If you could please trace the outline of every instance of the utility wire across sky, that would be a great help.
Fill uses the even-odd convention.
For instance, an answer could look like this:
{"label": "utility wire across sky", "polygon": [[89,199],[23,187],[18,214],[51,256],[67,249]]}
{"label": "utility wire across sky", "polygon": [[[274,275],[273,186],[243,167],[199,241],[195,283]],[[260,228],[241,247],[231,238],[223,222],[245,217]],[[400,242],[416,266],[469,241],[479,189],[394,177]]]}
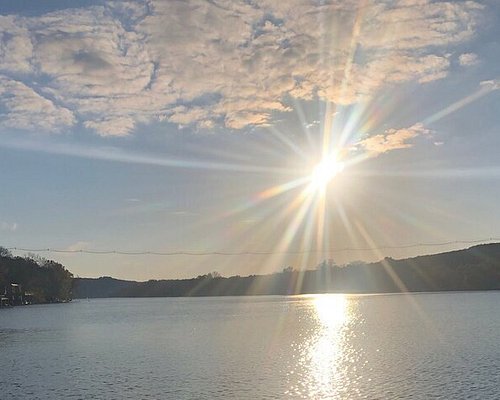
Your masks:
{"label": "utility wire across sky", "polygon": [[281,254],[297,255],[304,254],[331,254],[340,252],[357,251],[370,251],[394,249],[404,249],[420,247],[435,247],[459,244],[476,244],[492,242],[500,242],[500,238],[491,238],[472,240],[458,240],[442,242],[414,243],[403,245],[388,245],[372,247],[349,247],[320,250],[278,251],[186,251],[182,250],[166,252],[152,251],[133,251],[111,250],[74,249],[37,248],[15,247],[6,247],[7,250],[14,251],[23,251],[37,253],[41,252],[101,255],[115,255],[138,256],[142,255],[163,256],[257,256],[261,256]]}

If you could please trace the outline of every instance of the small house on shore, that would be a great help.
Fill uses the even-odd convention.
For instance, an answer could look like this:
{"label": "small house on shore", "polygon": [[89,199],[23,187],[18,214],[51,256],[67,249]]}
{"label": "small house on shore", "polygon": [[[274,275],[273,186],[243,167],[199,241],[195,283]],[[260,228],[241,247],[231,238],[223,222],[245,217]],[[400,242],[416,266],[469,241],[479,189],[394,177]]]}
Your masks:
{"label": "small house on shore", "polygon": [[5,286],[2,294],[0,294],[0,307],[15,306],[21,305],[32,304],[33,299],[33,295],[30,293],[23,293],[21,285],[16,283],[12,283],[9,285]]}

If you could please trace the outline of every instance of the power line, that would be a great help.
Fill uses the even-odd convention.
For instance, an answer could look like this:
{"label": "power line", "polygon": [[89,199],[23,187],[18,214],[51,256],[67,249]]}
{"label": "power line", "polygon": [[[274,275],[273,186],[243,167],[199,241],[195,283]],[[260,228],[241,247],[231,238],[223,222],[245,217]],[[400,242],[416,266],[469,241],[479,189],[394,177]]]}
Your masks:
{"label": "power line", "polygon": [[403,245],[389,245],[369,247],[353,247],[335,248],[324,250],[313,250],[315,249],[296,251],[216,251],[186,251],[182,250],[166,252],[150,251],[133,251],[111,250],[73,249],[39,248],[11,247],[5,249],[12,251],[23,251],[37,253],[43,252],[58,253],[102,255],[115,255],[138,256],[144,255],[159,256],[258,256],[277,255],[281,254],[286,255],[317,254],[329,254],[352,251],[368,251],[415,248],[420,247],[435,247],[459,244],[476,244],[495,241],[500,243],[500,238],[485,238],[487,239],[469,240],[458,240],[442,242],[414,243]]}

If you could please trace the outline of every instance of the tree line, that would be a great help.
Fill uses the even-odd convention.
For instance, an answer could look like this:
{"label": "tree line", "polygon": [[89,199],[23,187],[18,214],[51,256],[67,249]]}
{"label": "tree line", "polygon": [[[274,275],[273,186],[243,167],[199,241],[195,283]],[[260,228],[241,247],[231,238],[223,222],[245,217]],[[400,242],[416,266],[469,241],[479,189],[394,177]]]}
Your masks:
{"label": "tree line", "polygon": [[355,262],[340,266],[331,261],[324,261],[314,269],[298,270],[288,267],[277,274],[223,277],[215,272],[189,279],[163,280],[150,280],[146,282],[125,281],[106,277],[96,279],[82,278],[75,280],[75,297],[161,297],[184,296],[228,296],[251,295],[281,295],[336,292],[349,293],[382,293],[444,291],[500,290],[500,243],[476,246],[463,250],[399,260],[387,258],[375,263]]}
{"label": "tree line", "polygon": [[127,281],[106,277],[96,279],[88,278],[76,278],[60,263],[33,255],[23,257],[13,256],[8,250],[0,247],[0,294],[13,284],[20,285],[35,303],[67,301],[72,298],[101,297],[160,297],[185,296],[287,295],[294,294],[335,292],[352,293],[379,293],[441,291],[500,290],[500,243],[475,246],[463,250],[398,260],[387,258],[375,263],[355,262],[340,266],[331,261],[324,261],[313,269],[298,270],[288,267],[275,274],[225,277],[215,272],[188,279],[162,280],[151,280],[144,282]]}
{"label": "tree line", "polygon": [[24,257],[14,256],[5,248],[0,247],[0,295],[6,295],[13,284],[20,286],[22,291],[30,296],[32,303],[40,303],[59,302],[71,300],[72,296],[73,276],[62,264],[34,255],[29,255]]}

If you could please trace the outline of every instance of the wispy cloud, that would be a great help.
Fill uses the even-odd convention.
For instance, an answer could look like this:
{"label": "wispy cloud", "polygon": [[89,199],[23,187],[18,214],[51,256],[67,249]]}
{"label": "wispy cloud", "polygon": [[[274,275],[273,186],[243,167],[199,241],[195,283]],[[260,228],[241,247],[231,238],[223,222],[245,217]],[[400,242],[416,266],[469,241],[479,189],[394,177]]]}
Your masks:
{"label": "wispy cloud", "polygon": [[273,113],[289,111],[285,98],[310,99],[316,96],[335,103],[350,104],[375,93],[387,84],[396,84],[413,80],[423,83],[446,77],[450,64],[449,49],[471,38],[475,33],[483,6],[474,1],[461,2],[422,0],[400,0],[362,3],[356,0],[332,0],[328,2],[297,0],[282,2],[268,0],[246,1],[169,1],[146,0],[133,2],[110,1],[98,6],[58,11],[34,17],[0,16],[0,70],[1,78],[0,103],[8,111],[0,117],[4,126],[57,131],[79,123],[101,135],[127,135],[139,124],[161,118],[180,125],[197,125],[203,128],[222,126],[233,129],[270,124]]}
{"label": "wispy cloud", "polygon": [[481,89],[485,91],[487,93],[497,90],[500,90],[500,79],[492,79],[494,80],[489,80],[481,82]]}
{"label": "wispy cloud", "polygon": [[389,129],[384,134],[380,134],[369,137],[359,142],[357,146],[363,149],[371,156],[376,156],[390,151],[408,148],[412,146],[411,140],[423,135],[428,135],[432,132],[423,126],[420,122],[408,128],[398,129]]}

